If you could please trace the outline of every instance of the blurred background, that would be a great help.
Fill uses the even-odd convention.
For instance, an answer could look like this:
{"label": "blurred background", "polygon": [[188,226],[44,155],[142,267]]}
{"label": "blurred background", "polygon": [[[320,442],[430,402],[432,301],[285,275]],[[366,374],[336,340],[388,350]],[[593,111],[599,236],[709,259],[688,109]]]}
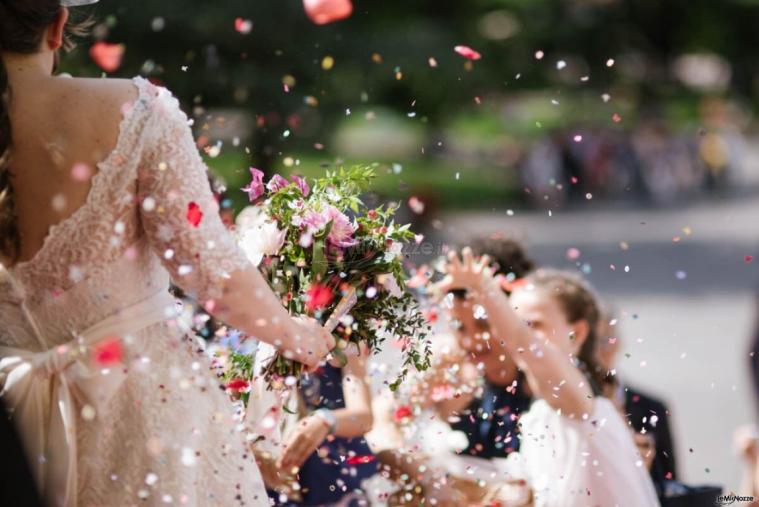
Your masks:
{"label": "blurred background", "polygon": [[93,40],[82,44],[65,61],[62,69],[76,75],[129,77],[140,74],[173,90],[193,119],[198,142],[215,176],[229,215],[245,206],[247,197],[239,188],[248,183],[250,165],[266,171],[314,176],[342,165],[375,164],[379,174],[372,199],[402,202],[401,221],[412,221],[425,240],[408,251],[410,263],[419,264],[440,253],[444,244],[464,245],[470,237],[498,233],[521,239],[539,262],[583,271],[618,312],[623,350],[618,369],[629,382],[666,400],[672,413],[680,472],[687,482],[723,484],[728,490],[737,488],[741,461],[733,451],[732,434],[737,425],[755,420],[755,383],[750,376],[758,292],[759,150],[756,114],[759,106],[759,0],[451,0],[390,2],[379,0],[354,0],[351,16],[322,26],[312,22],[300,0],[199,2],[194,0],[139,2],[105,0],[91,11],[97,18]]}

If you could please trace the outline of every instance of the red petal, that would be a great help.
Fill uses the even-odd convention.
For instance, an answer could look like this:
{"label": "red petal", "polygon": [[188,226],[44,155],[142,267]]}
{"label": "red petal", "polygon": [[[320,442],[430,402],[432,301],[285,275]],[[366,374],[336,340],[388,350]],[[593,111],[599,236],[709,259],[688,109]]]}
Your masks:
{"label": "red petal", "polygon": [[103,42],[99,42],[90,47],[90,55],[94,62],[106,72],[113,72],[120,67],[125,48],[124,44],[111,44]]}
{"label": "red petal", "polygon": [[363,456],[352,456],[347,459],[346,462],[349,465],[355,465],[366,464],[372,462],[376,459],[374,455],[367,455]]}
{"label": "red petal", "polygon": [[94,347],[93,352],[93,356],[96,363],[102,366],[105,366],[119,363],[122,361],[123,353],[120,337],[113,337],[107,338],[97,343]]}
{"label": "red petal", "polygon": [[199,205],[194,202],[190,202],[188,206],[187,213],[186,217],[188,222],[194,227],[198,227],[202,219],[203,215]]}
{"label": "red petal", "polygon": [[410,406],[404,405],[397,408],[394,414],[394,418],[395,422],[400,422],[404,419],[412,416],[413,412]]}

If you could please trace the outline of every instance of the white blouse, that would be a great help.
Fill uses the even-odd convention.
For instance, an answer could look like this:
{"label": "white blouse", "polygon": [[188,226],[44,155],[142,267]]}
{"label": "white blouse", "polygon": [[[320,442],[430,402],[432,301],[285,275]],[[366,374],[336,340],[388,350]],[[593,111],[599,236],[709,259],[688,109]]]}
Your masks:
{"label": "white blouse", "polygon": [[520,452],[510,455],[508,461],[519,461],[517,468],[521,468],[526,478],[533,488],[535,507],[638,507],[659,506],[658,498],[648,472],[637,450],[629,429],[611,401],[598,396],[594,402],[593,414],[585,419],[575,419],[562,415],[543,400],[535,401],[529,411],[521,417],[521,439]]}

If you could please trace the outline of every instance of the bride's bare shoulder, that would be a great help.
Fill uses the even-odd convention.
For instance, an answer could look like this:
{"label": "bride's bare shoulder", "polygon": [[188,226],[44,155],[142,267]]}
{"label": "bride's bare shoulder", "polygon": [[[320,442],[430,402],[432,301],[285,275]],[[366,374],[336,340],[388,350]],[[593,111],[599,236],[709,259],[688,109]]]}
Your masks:
{"label": "bride's bare shoulder", "polygon": [[120,105],[125,103],[132,102],[138,98],[138,90],[133,80],[127,79],[103,78],[61,78],[58,82],[61,91],[65,93],[78,102],[87,102],[99,108],[106,104]]}
{"label": "bride's bare shoulder", "polygon": [[119,138],[121,122],[128,107],[139,98],[139,91],[133,80],[117,79],[94,79],[61,77],[44,91],[44,105],[40,105],[40,118],[33,127],[39,129],[41,125],[50,131],[51,135],[62,136],[70,149],[78,153],[87,153],[93,161],[101,160],[114,149]]}

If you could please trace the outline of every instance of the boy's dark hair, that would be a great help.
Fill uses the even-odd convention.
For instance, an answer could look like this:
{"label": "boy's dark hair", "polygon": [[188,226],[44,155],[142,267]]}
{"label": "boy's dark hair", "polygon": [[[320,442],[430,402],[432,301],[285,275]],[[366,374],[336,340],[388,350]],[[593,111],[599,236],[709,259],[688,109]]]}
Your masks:
{"label": "boy's dark hair", "polygon": [[[518,241],[510,238],[506,238],[499,234],[495,234],[485,237],[481,237],[474,240],[471,245],[472,251],[476,256],[487,255],[491,258],[496,269],[495,274],[507,275],[512,274],[515,279],[523,278],[537,267],[535,262],[527,255],[524,246]],[[466,289],[454,289],[449,292],[459,299],[465,298],[467,293]]]}
{"label": "boy's dark hair", "polygon": [[478,238],[473,241],[471,247],[475,255],[480,256],[486,254],[491,257],[496,268],[496,274],[508,275],[511,272],[515,278],[522,278],[535,269],[537,264],[527,255],[524,247],[519,241],[496,234],[490,236]]}

